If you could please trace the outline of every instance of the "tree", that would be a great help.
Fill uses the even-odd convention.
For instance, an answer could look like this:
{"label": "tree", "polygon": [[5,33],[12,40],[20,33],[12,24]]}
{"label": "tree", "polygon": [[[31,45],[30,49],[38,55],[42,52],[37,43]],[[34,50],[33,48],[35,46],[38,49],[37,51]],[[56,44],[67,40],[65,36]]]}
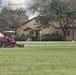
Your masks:
{"label": "tree", "polygon": [[2,9],[7,6],[8,0],[0,0],[0,13]]}
{"label": "tree", "polygon": [[0,0],[0,8],[3,6],[1,5],[5,2],[2,0]]}
{"label": "tree", "polygon": [[40,22],[40,26],[44,27],[45,28],[50,26],[51,25],[55,27],[57,27],[53,24],[56,22],[57,22],[59,27],[61,27],[62,30],[64,35],[64,40],[66,40],[66,35],[67,31],[71,25],[72,25],[76,18],[76,7],[74,3],[75,3],[75,0],[66,0],[68,1],[60,0],[49,0],[51,1],[47,0],[39,0],[39,2],[36,1],[38,0],[34,1],[32,5],[31,6],[32,11],[38,11],[39,8],[39,16],[37,18]]}
{"label": "tree", "polygon": [[4,8],[0,14],[0,31],[4,32],[2,31],[7,30],[15,30],[18,26],[23,25],[21,24],[28,20],[28,16],[26,15],[26,11],[21,9],[17,10],[9,10],[6,8]]}

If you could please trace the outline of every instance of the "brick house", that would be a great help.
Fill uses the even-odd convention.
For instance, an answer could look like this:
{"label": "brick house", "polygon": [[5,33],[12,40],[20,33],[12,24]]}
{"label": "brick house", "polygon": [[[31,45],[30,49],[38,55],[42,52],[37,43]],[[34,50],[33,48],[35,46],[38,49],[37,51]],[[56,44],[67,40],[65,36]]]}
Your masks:
{"label": "brick house", "polygon": [[[40,29],[39,24],[36,24],[35,18],[33,18],[29,20],[22,25],[16,29],[17,33],[18,36],[20,33],[20,31],[23,31],[24,34],[29,36],[29,37],[33,36],[37,36],[38,38]],[[62,35],[63,37],[63,33],[60,27],[56,27],[50,26],[49,28],[43,29],[43,34],[47,34],[50,33],[50,34],[54,33],[58,33]],[[72,26],[68,29],[66,37],[67,42],[68,41],[72,41],[73,39],[73,29],[74,31],[74,39],[76,42],[76,25],[74,25],[74,30]]]}

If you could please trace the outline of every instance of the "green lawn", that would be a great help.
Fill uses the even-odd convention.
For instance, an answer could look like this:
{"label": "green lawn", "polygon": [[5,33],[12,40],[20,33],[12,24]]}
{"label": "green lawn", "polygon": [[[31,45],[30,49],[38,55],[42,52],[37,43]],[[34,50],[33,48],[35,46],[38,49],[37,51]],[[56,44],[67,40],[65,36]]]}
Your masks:
{"label": "green lawn", "polygon": [[23,48],[0,48],[0,75],[76,75],[76,43],[74,42],[17,42],[20,43],[24,43],[25,45],[25,47]]}

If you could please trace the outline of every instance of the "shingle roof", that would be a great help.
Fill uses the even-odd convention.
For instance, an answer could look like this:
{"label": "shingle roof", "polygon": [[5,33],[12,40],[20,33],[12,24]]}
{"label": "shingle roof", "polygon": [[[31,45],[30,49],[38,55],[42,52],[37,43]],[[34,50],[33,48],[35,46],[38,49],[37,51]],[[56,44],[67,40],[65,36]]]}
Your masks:
{"label": "shingle roof", "polygon": [[37,27],[28,27],[22,31],[25,31],[29,29],[34,30],[40,30],[40,27],[36,26]]}
{"label": "shingle roof", "polygon": [[33,18],[25,22],[20,26],[16,28],[16,29],[24,25],[32,20],[36,18],[36,17]]}

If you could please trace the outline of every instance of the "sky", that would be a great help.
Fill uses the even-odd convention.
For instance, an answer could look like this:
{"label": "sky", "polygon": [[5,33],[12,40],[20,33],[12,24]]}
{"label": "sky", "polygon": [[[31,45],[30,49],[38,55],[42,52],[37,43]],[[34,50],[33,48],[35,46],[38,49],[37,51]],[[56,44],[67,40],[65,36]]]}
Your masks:
{"label": "sky", "polygon": [[[28,1],[29,3],[29,0],[10,0],[11,3],[19,3],[24,4],[25,2],[25,5]],[[30,15],[29,18],[30,19],[36,16],[36,14],[32,14],[29,12],[27,12],[27,15]]]}
{"label": "sky", "polygon": [[[27,6],[27,2],[31,1],[29,0],[2,0],[5,1],[3,2],[7,4],[6,5],[7,5],[8,2],[15,3],[20,3],[25,5],[25,8]],[[30,19],[36,16],[36,14],[32,14],[29,12],[27,12],[28,17],[29,15],[29,19]],[[4,3],[3,6],[5,6],[5,4]]]}

